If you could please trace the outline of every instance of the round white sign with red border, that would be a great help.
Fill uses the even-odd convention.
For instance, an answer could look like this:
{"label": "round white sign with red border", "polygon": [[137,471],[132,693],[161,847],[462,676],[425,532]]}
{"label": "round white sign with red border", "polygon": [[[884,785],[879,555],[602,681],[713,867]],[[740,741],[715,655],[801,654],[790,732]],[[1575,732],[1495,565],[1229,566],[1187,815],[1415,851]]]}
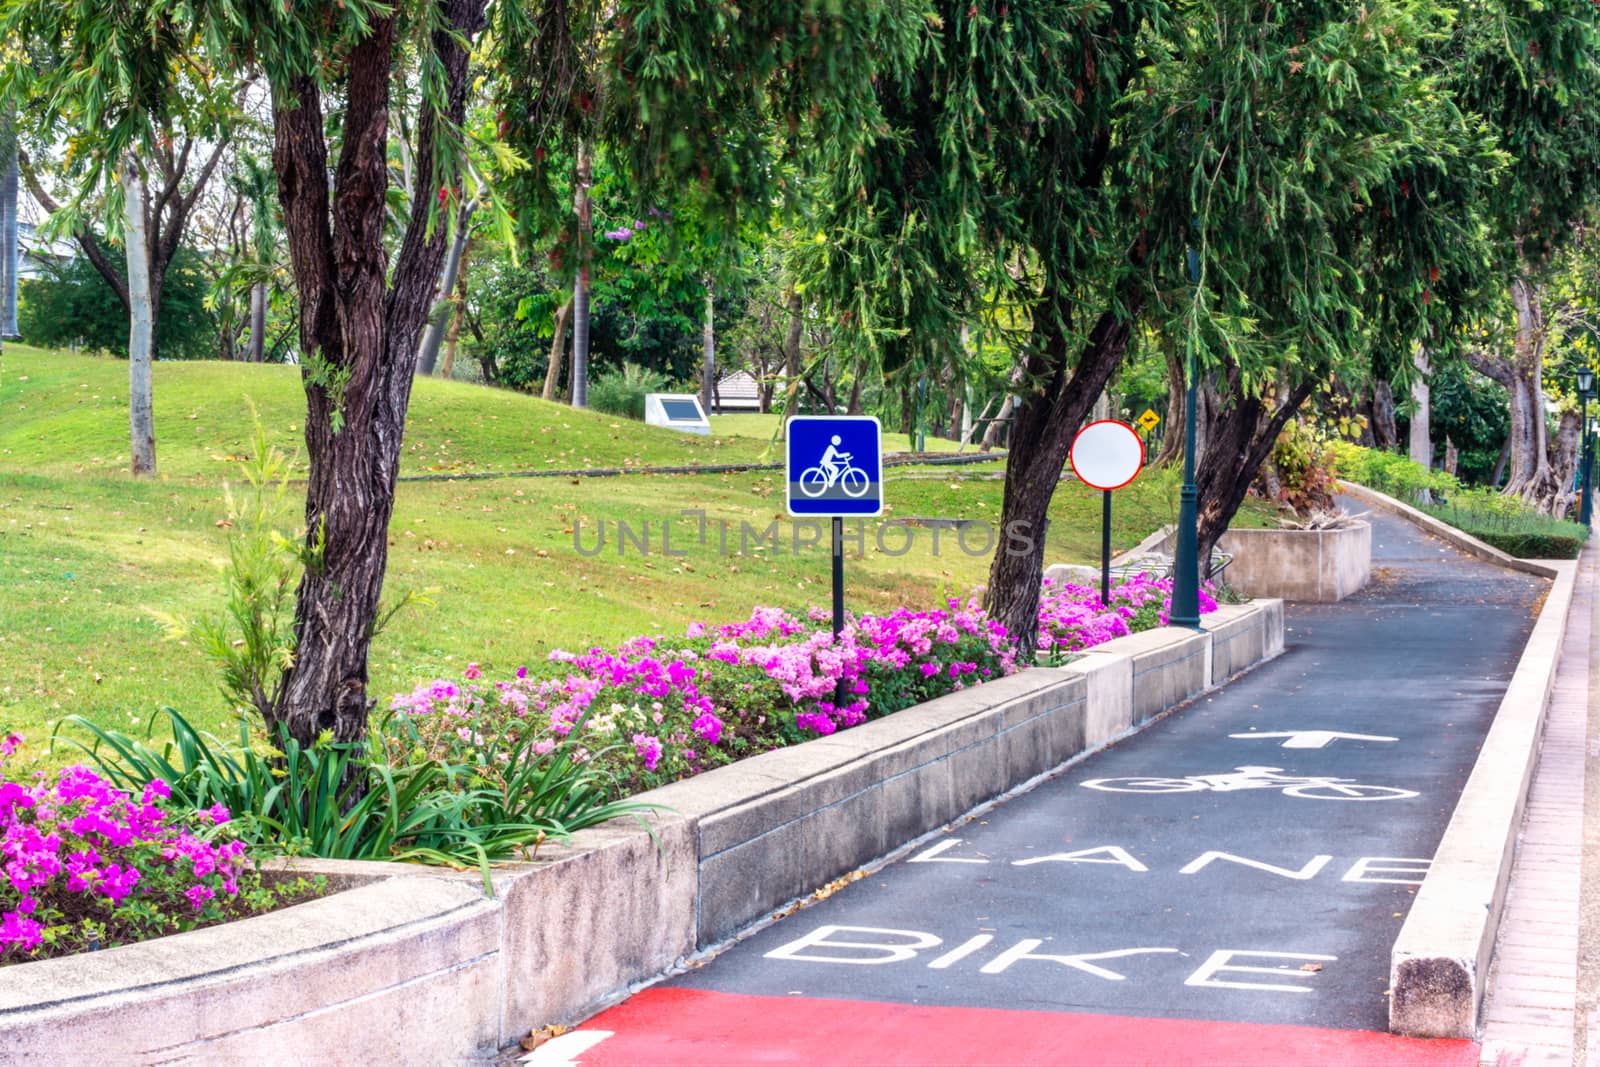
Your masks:
{"label": "round white sign with red border", "polygon": [[1123,488],[1136,477],[1144,464],[1144,445],[1137,432],[1128,424],[1114,420],[1101,420],[1086,425],[1075,437],[1069,455],[1072,468],[1081,481],[1095,489],[1112,490]]}

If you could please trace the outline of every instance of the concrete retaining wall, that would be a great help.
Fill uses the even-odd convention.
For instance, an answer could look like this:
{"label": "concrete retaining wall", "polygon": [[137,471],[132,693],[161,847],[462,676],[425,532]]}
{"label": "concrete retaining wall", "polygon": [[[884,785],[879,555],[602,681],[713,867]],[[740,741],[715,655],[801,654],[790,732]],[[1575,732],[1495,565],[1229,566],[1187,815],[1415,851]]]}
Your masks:
{"label": "concrete retaining wall", "polygon": [[95,1058],[141,1063],[252,1063],[281,1057],[285,1048],[316,1047],[327,1062],[418,1064],[486,1060],[539,1025],[579,1019],[632,984],[649,979],[795,899],[1008,791],[1136,729],[1158,714],[1283,649],[1282,602],[1261,601],[1208,614],[1202,632],[1161,630],[1109,642],[1064,667],[1035,669],[946,696],[840,734],[757,756],[641,797],[674,809],[651,817],[648,830],[622,819],[542,850],[538,861],[497,870],[494,899],[485,898],[477,874],[395,864],[298,861],[292,869],[326,874],[344,890],[318,901],[216,928],[92,954],[0,968],[0,1043],[8,1060],[48,1063],[89,1048]]}
{"label": "concrete retaining wall", "polygon": [[1551,562],[1556,577],[1421,887],[1392,950],[1390,1028],[1397,1033],[1424,1037],[1475,1038],[1478,1014],[1489,975],[1489,965],[1550,695],[1576,576],[1576,562]]}
{"label": "concrete retaining wall", "polygon": [[1371,569],[1371,526],[1358,521],[1344,528],[1319,530],[1270,529],[1231,529],[1219,539],[1219,548],[1235,557],[1224,574],[1229,585],[1247,595],[1276,597],[1293,601],[1336,602],[1354,593],[1367,584]]}

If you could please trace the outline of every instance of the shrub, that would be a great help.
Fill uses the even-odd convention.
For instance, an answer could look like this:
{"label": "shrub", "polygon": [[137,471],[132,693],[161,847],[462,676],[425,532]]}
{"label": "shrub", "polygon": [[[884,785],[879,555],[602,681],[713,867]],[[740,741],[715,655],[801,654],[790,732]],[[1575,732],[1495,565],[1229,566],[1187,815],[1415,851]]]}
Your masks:
{"label": "shrub", "polygon": [[[183,931],[268,909],[320,891],[321,886],[304,880],[263,887],[245,855],[245,843],[231,834],[230,811],[221,805],[195,811],[173,803],[168,785],[158,778],[147,782],[137,794],[127,793],[85,766],[74,766],[58,772],[52,780],[38,774],[31,785],[0,779],[0,849],[5,861],[0,870],[0,963],[64,955]],[[0,754],[10,756],[22,739],[13,734],[0,744]]]}
{"label": "shrub", "polygon": [[[117,295],[87,259],[76,256],[48,277],[22,281],[18,331],[31,344],[52,349],[76,345],[126,358],[129,339],[129,317]],[[208,287],[198,254],[185,247],[174,257],[162,289],[155,338],[157,355],[162,359],[198,359],[219,357],[218,322],[206,305]]]}
{"label": "shrub", "polygon": [[670,384],[669,378],[659,371],[647,369],[632,363],[624,363],[620,370],[606,371],[595,376],[589,385],[588,397],[591,408],[598,411],[643,421],[647,394],[666,391]]}
{"label": "shrub", "polygon": [[1523,558],[1576,559],[1588,534],[1587,528],[1578,523],[1557,519],[1531,510],[1516,498],[1485,489],[1471,489],[1462,491],[1437,504],[1419,505],[1422,510],[1511,555]]}
{"label": "shrub", "polygon": [[1459,481],[1447,472],[1430,469],[1398,454],[1361,447],[1345,441],[1335,441],[1329,445],[1338,476],[1410,503],[1422,502],[1428,494],[1450,496],[1461,488]]}
{"label": "shrub", "polygon": [[1310,425],[1298,419],[1286,424],[1274,445],[1271,459],[1279,477],[1282,501],[1302,515],[1321,509],[1330,508],[1336,480],[1333,455],[1328,442]]}
{"label": "shrub", "polygon": [[[1061,663],[1067,654],[1085,649],[1115,638],[1165,625],[1170,621],[1172,578],[1159,579],[1148,573],[1141,573],[1117,581],[1110,589],[1110,603],[1102,602],[1097,588],[1045,578],[1042,586],[1037,647],[1048,663]],[[1208,585],[1199,591],[1200,612],[1204,614],[1215,611],[1218,603]]]}
{"label": "shrub", "polygon": [[73,715],[63,722],[87,730],[94,744],[82,747],[115,784],[134,790],[162,780],[177,805],[196,810],[223,804],[235,813],[238,838],[266,851],[339,859],[396,860],[479,867],[489,892],[489,863],[525,855],[543,842],[642,808],[637,804],[611,802],[615,784],[569,745],[541,747],[513,739],[486,745],[464,761],[456,750],[430,747],[407,719],[390,715],[376,724],[369,746],[324,742],[306,749],[280,729],[274,749],[251,737],[247,720],[241,717],[239,744],[231,748],[195,730],[178,712],[165,708],[173,739],[158,749]]}
{"label": "shrub", "polygon": [[1536,512],[1515,497],[1485,488],[1466,488],[1448,472],[1431,470],[1403,456],[1341,442],[1333,445],[1340,476],[1417,505],[1419,509],[1514,556],[1525,558],[1576,558],[1589,532],[1580,524],[1557,519]]}
{"label": "shrub", "polygon": [[[542,751],[561,744],[576,745],[581,758],[614,774],[621,788],[636,792],[750,755],[850,727],[1018,669],[1006,630],[984,614],[975,599],[952,599],[942,608],[851,618],[836,640],[824,614],[800,618],[776,608],[756,608],[748,621],[716,627],[693,623],[684,638],[638,637],[611,651],[553,652],[544,667],[489,684],[473,664],[462,681],[435,680],[394,698],[392,709],[416,722],[431,750],[461,760],[474,748],[489,753],[507,737]],[[1108,608],[1084,587],[1047,587],[1041,613],[1040,649],[1075,650],[1165,621],[1171,586],[1142,574],[1118,585]],[[1215,601],[1203,594],[1202,610],[1215,610]]]}

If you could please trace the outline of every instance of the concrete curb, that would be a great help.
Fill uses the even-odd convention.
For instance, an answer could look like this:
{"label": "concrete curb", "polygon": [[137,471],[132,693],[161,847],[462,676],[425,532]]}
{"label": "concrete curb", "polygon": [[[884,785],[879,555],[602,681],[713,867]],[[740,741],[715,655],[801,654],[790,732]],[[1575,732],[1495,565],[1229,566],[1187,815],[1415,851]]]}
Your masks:
{"label": "concrete curb", "polygon": [[284,1048],[316,1047],[327,1062],[440,1063],[486,1061],[538,1025],[579,1019],[632,985],[660,975],[819,887],[1075,758],[1133,733],[1158,715],[1283,650],[1282,601],[1220,606],[1199,631],[1160,629],[1108,642],[1061,668],[1039,668],[957,692],[833,736],[763,754],[641,796],[674,809],[640,822],[622,819],[542,850],[537,861],[496,870],[494,899],[484,898],[478,874],[398,864],[304,860],[283,864],[290,872],[323,873],[339,891],[314,902],[218,927],[91,954],[0,968],[0,1031],[7,1058],[50,1063],[69,1048],[93,1048],[98,1057],[137,1063],[258,1062],[280,1057]]}
{"label": "concrete curb", "polygon": [[[1390,975],[1390,1030],[1412,1036],[1474,1039],[1518,835],[1566,626],[1577,570],[1576,562],[1562,561],[1536,565],[1555,578],[1421,887],[1392,949]],[[1536,573],[1527,564],[1513,568]]]}
{"label": "concrete curb", "polygon": [[1571,561],[1538,561],[1518,559],[1454,527],[1396,499],[1357,483],[1341,480],[1339,484],[1343,491],[1367,504],[1386,510],[1410,521],[1428,533],[1449,543],[1469,554],[1513,570],[1547,578],[1557,578],[1559,565]]}

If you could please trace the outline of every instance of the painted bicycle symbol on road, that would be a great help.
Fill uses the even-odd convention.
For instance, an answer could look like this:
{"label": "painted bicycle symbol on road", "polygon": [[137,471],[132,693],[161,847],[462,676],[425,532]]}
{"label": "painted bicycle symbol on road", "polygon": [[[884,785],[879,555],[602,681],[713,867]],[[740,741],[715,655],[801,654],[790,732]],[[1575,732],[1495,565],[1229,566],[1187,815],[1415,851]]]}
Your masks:
{"label": "painted bicycle symbol on road", "polygon": [[1358,801],[1400,799],[1418,796],[1417,792],[1394,787],[1359,783],[1349,779],[1324,776],[1301,777],[1284,774],[1281,768],[1260,766],[1240,766],[1234,772],[1183,777],[1131,777],[1098,779],[1082,782],[1083,787],[1101,791],[1142,794],[1159,794],[1209,791],[1224,792],[1254,789],[1278,789],[1286,796],[1307,799],[1344,800]]}
{"label": "painted bicycle symbol on road", "polygon": [[819,464],[805,469],[798,480],[799,488],[805,496],[813,498],[819,497],[837,484],[848,497],[859,498],[865,495],[870,487],[870,480],[867,473],[851,465],[852,453],[840,451],[841,437],[835,434],[822,456]]}

